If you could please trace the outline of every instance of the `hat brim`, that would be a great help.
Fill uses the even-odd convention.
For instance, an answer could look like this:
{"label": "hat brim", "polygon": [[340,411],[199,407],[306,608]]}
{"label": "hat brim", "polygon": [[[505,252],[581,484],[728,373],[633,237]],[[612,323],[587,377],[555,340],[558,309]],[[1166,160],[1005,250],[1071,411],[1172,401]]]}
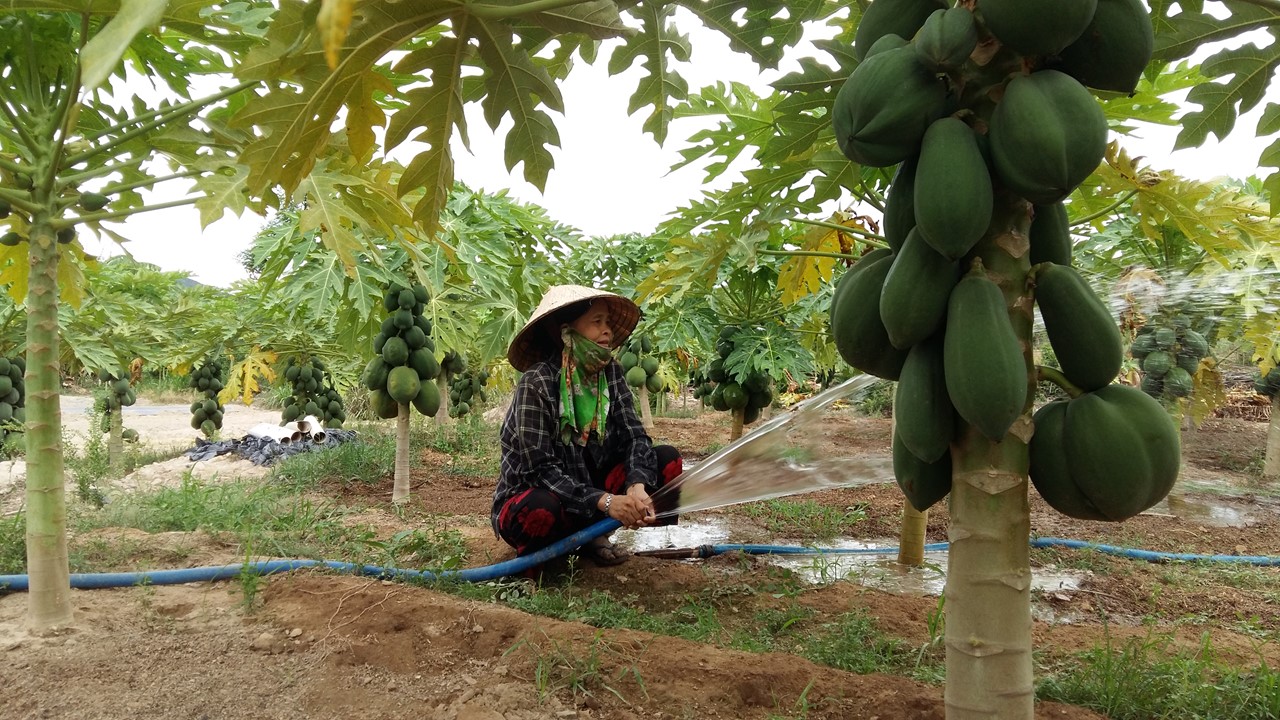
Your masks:
{"label": "hat brim", "polygon": [[541,323],[554,312],[565,307],[584,301],[605,301],[609,307],[609,321],[612,332],[611,346],[617,348],[631,335],[639,321],[641,311],[634,302],[617,294],[580,286],[555,286],[549,290],[522,329],[516,333],[509,347],[508,360],[516,370],[523,372],[547,355],[549,349],[542,336]]}

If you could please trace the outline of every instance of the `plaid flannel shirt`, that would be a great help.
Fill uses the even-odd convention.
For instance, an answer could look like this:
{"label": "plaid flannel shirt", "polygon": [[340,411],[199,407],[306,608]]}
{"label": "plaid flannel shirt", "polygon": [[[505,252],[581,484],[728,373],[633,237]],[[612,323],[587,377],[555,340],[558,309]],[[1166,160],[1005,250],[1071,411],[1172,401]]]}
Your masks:
{"label": "plaid flannel shirt", "polygon": [[508,499],[528,489],[539,488],[549,490],[560,499],[566,512],[586,520],[604,518],[596,505],[604,491],[592,485],[589,467],[603,473],[622,462],[626,473],[624,488],[643,482],[652,493],[657,489],[656,457],[650,440],[636,414],[633,396],[618,362],[614,360],[604,369],[610,400],[605,436],[602,444],[595,432],[586,446],[563,443],[559,436],[559,358],[554,362],[541,361],[521,375],[501,431],[501,472],[494,495],[492,519],[496,533],[498,513]]}

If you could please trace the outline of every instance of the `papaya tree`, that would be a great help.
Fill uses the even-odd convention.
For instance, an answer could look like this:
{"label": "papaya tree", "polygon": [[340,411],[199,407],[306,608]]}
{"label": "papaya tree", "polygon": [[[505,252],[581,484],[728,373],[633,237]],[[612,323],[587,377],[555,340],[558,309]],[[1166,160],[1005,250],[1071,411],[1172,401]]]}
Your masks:
{"label": "papaya tree", "polygon": [[[1037,8],[1031,3],[984,1],[980,18],[968,7],[920,7],[913,18],[879,0],[860,24],[853,51],[862,61],[841,88],[832,106],[833,131],[844,155],[863,166],[897,167],[888,195],[910,192],[911,216],[885,227],[888,247],[865,256],[841,278],[832,303],[831,334],[842,357],[859,370],[899,382],[895,400],[894,473],[909,502],[920,511],[949,494],[951,520],[946,607],[947,717],[1033,717],[1031,643],[1028,480],[1052,508],[1075,518],[1121,521],[1159,502],[1174,484],[1180,462],[1178,432],[1159,404],[1137,389],[1113,383],[1122,365],[1121,338],[1108,308],[1072,266],[1072,247],[1061,221],[1055,233],[1033,231],[1033,218],[1063,216],[1059,205],[1099,167],[1107,147],[1107,118],[1089,90],[1133,92],[1150,58],[1154,37],[1144,6],[1132,0]],[[1032,304],[1039,309],[1060,368],[1033,365]],[[1038,378],[1059,383],[1072,399],[1051,402],[1032,414]],[[1107,480],[1117,471],[1132,482],[1122,489]]]}
{"label": "papaya tree", "polygon": [[[209,190],[228,187],[228,138],[213,111],[234,101],[251,83],[236,84],[203,97],[195,94],[194,76],[228,72],[224,58],[238,56],[260,36],[259,16],[266,3],[249,2],[205,12],[202,7],[138,0],[101,11],[85,6],[79,13],[46,10],[50,3],[9,2],[0,17],[0,197],[6,266],[0,279],[24,303],[27,322],[27,542],[30,579],[29,624],[37,633],[71,622],[65,531],[64,474],[59,406],[59,293],[83,288],[78,230],[89,230],[124,239],[104,225],[150,210],[194,204],[217,217],[224,207],[243,209],[244,197],[233,192],[146,205],[139,191],[186,178]],[[150,107],[108,81],[127,79],[126,66],[145,73],[173,97]],[[163,41],[134,42],[144,28],[159,26]]]}
{"label": "papaya tree", "polygon": [[440,392],[435,382],[442,366],[435,356],[435,344],[431,337],[432,322],[422,314],[431,297],[424,285],[401,283],[389,285],[384,295],[383,307],[387,314],[372,344],[375,355],[369,362],[363,378],[364,386],[370,390],[370,403],[376,415],[385,419],[396,418],[396,446],[392,501],[398,505],[409,500],[410,405],[427,417],[435,417],[441,403]]}

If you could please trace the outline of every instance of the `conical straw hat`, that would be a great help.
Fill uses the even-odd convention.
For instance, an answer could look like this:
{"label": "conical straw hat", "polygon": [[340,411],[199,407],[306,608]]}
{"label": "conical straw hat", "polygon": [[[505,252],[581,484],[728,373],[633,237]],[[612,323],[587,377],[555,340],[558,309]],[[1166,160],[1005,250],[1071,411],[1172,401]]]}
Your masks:
{"label": "conical straw hat", "polygon": [[523,372],[542,358],[538,325],[544,318],[562,308],[586,300],[604,299],[609,305],[609,322],[612,329],[612,346],[617,347],[631,334],[639,320],[640,312],[638,306],[630,300],[613,293],[579,285],[559,285],[549,288],[525,325],[514,337],[508,349],[508,360],[515,369]]}

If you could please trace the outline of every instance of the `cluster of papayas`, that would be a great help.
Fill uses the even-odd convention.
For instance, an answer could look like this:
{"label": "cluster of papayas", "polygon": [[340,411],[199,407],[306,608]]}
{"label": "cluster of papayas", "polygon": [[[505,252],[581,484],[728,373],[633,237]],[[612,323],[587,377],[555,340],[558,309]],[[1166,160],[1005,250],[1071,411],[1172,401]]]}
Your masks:
{"label": "cluster of papayas", "polygon": [[304,358],[290,357],[284,370],[284,379],[292,385],[293,393],[282,410],[282,422],[300,421],[309,416],[319,418],[326,428],[341,428],[346,418],[344,404],[323,361],[315,357]]}
{"label": "cluster of papayas", "polygon": [[[1010,320],[1009,300],[974,250],[991,226],[997,193],[1025,198],[1033,215],[1028,236],[1036,299],[1064,376],[1083,394],[1076,402],[1109,389],[1124,355],[1118,330],[1105,305],[1071,266],[1071,240],[1063,201],[1102,162],[1109,128],[1101,108],[1087,88],[1132,90],[1152,51],[1152,33],[1146,10],[1138,0],[986,0],[953,6],[939,0],[874,0],[859,25],[853,53],[862,61],[837,93],[831,115],[838,146],[850,160],[869,167],[897,166],[887,192],[883,226],[887,247],[866,254],[838,280],[830,309],[831,338],[844,361],[863,372],[899,382],[895,392],[894,470],[900,486],[912,505],[921,511],[947,495],[951,485],[951,452],[958,419],[999,443],[1030,406],[1030,362]],[[1130,494],[1144,504],[1165,485],[1168,447],[1163,434],[1151,447],[1155,477]],[[977,94],[970,89],[993,78],[992,62],[1008,66],[1008,79]],[[1100,514],[1120,520],[1131,508],[1102,497]],[[1107,407],[1136,416],[1150,410],[1127,402],[1108,402]],[[1166,415],[1154,434],[1173,429]],[[1094,55],[1109,57],[1104,68]]]}
{"label": "cluster of papayas", "polygon": [[119,413],[122,407],[131,406],[136,403],[136,393],[129,380],[127,370],[116,373],[106,369],[100,369],[97,373],[97,378],[105,387],[105,392],[95,400],[95,409],[100,417],[99,431],[105,434],[110,432],[113,414]]}
{"label": "cluster of papayas", "polygon": [[21,356],[15,356],[10,358],[0,357],[0,397],[0,444],[2,444],[9,434],[22,432],[25,421],[25,359]]}
{"label": "cluster of papayas", "polygon": [[450,417],[461,418],[475,409],[478,404],[487,401],[487,394],[484,389],[489,377],[487,370],[482,369],[477,372],[467,371],[464,363],[461,371],[452,375],[449,385],[449,394],[450,404],[448,413]]}
{"label": "cluster of papayas", "polygon": [[1191,321],[1185,314],[1176,314],[1166,322],[1162,321],[1150,322],[1139,329],[1129,350],[1131,356],[1140,363],[1142,371],[1141,389],[1154,398],[1171,400],[1191,395],[1193,388],[1193,379],[1199,368],[1202,359],[1209,355],[1210,345],[1206,337],[1191,327]]}
{"label": "cluster of papayas", "polygon": [[202,432],[207,437],[213,437],[222,426],[225,409],[219,398],[219,393],[224,387],[223,379],[226,371],[224,363],[218,359],[211,359],[205,361],[190,374],[190,386],[201,395],[190,406],[192,414],[191,427]]}
{"label": "cluster of papayas", "polygon": [[442,398],[434,381],[441,371],[441,365],[434,355],[435,346],[431,337],[432,323],[423,313],[430,296],[425,286],[393,283],[383,297],[384,308],[388,314],[373,342],[374,356],[367,365],[363,377],[363,383],[370,392],[370,403],[375,414],[385,420],[398,417],[401,406],[411,404],[423,415],[435,416]]}
{"label": "cluster of papayas", "polygon": [[619,361],[624,371],[627,384],[637,390],[643,386],[651,393],[661,392],[663,388],[663,381],[658,375],[660,361],[652,354],[654,347],[652,338],[646,334],[636,334],[631,336],[623,346]]}
{"label": "cluster of papayas", "polygon": [[699,371],[694,374],[694,399],[703,399],[718,411],[742,411],[744,425],[756,422],[764,409],[772,404],[774,398],[772,380],[768,375],[757,371],[752,371],[744,378],[730,376],[723,365],[735,349],[734,338],[740,330],[739,326],[729,325],[721,329],[716,345],[717,357],[707,364],[705,373]]}
{"label": "cluster of papayas", "polygon": [[1272,368],[1265,374],[1260,373],[1254,384],[1254,388],[1255,392],[1266,397],[1273,398],[1280,394],[1280,365]]}

